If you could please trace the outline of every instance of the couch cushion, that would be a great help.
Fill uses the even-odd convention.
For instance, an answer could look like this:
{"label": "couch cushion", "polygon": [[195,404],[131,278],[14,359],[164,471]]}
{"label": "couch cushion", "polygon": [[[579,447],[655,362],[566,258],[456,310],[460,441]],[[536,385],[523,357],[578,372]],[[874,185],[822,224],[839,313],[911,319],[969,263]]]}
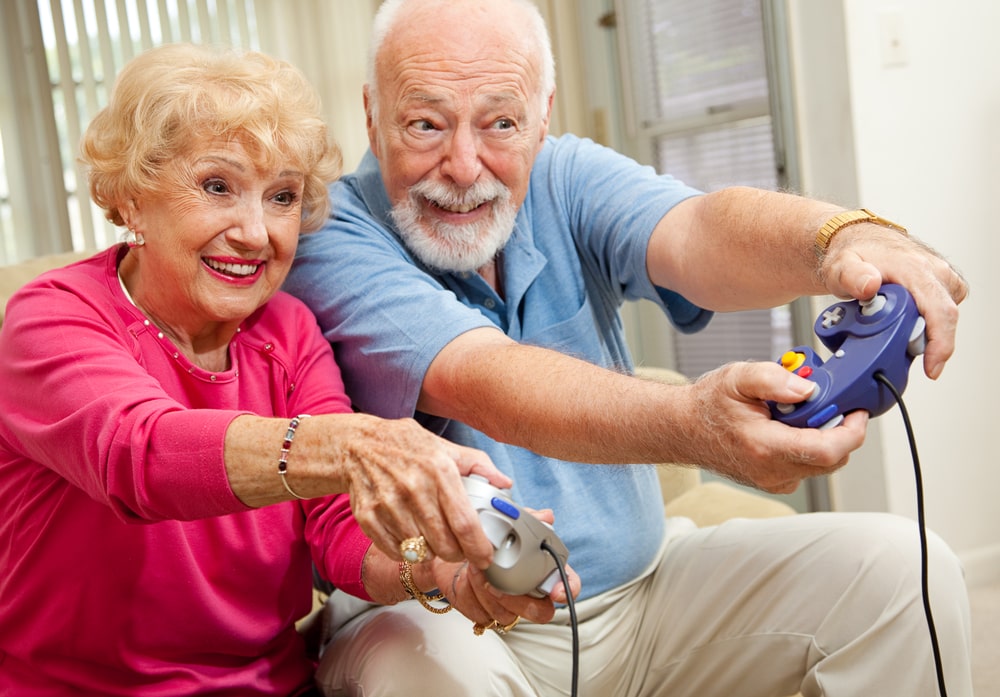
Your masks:
{"label": "couch cushion", "polygon": [[91,256],[94,251],[70,252],[39,257],[16,264],[0,267],[0,326],[2,324],[7,301],[20,287],[45,271],[63,266],[78,260]]}
{"label": "couch cushion", "polygon": [[706,527],[719,524],[731,518],[767,518],[793,515],[797,512],[792,507],[780,500],[744,490],[720,481],[709,481],[685,492],[667,503],[664,510],[667,516],[681,516],[691,518],[698,527]]}

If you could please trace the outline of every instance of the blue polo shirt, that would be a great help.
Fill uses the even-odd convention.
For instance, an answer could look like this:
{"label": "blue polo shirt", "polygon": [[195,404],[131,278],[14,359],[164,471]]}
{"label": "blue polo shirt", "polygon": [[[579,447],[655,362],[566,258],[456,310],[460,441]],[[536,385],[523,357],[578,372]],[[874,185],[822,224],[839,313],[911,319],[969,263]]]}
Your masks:
{"label": "blue polo shirt", "polygon": [[662,539],[664,523],[662,501],[655,469],[647,465],[591,465],[558,460],[495,441],[463,424],[415,412],[425,371],[438,352],[458,335],[478,327],[497,327],[518,342],[551,348],[614,370],[633,370],[618,309],[624,301],[644,298],[659,304],[679,331],[692,332],[704,327],[712,315],[670,290],[653,286],[645,270],[646,247],[655,225],[674,204],[699,192],[586,139],[564,136],[548,138],[532,169],[529,190],[501,259],[505,294],[501,297],[477,274],[440,274],[427,269],[406,250],[389,219],[390,206],[375,158],[368,152],[357,171],[331,186],[332,217],[322,230],[301,236],[298,253],[285,288],[311,307],[335,352],[349,394],[358,410],[389,418],[412,416],[451,440],[484,450],[515,483],[512,495],[521,505],[555,510],[555,529],[570,550],[570,562],[583,579],[582,599],[634,579],[649,564]]}

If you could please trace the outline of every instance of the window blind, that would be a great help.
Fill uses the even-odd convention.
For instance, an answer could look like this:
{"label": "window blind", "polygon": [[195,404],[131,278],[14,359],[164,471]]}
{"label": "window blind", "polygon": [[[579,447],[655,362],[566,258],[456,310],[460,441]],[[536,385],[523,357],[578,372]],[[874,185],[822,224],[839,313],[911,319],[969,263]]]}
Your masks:
{"label": "window blind", "polygon": [[[14,102],[38,82],[39,75],[47,73],[51,99],[37,99],[33,106],[37,118],[0,120],[4,143],[15,139],[26,146],[15,158],[0,150],[0,232],[3,236],[2,260],[13,261],[40,253],[65,250],[66,245],[58,241],[38,246],[35,235],[54,234],[37,228],[53,226],[52,221],[41,222],[31,211],[61,209],[67,213],[73,249],[101,249],[114,242],[117,232],[90,201],[85,175],[77,160],[78,144],[84,129],[96,112],[105,105],[111,85],[119,69],[137,53],[160,44],[182,41],[260,49],[253,0],[37,0],[37,5],[0,29],[4,42],[34,56],[36,64],[10,64],[9,83],[2,94],[5,115],[17,109]],[[62,172],[62,186],[39,186],[34,173],[26,170],[21,160],[59,160],[52,165]],[[37,182],[15,195],[12,183],[23,180]],[[31,147],[32,143],[56,142],[53,151]],[[41,45],[36,45],[34,35],[40,30]]]}
{"label": "window blind", "polygon": [[[632,69],[630,77],[635,104],[636,130],[650,165],[706,192],[732,185],[747,185],[770,189],[778,188],[762,9],[760,0],[626,0],[625,7],[628,23]],[[694,335],[674,334],[674,360],[679,371],[693,378],[732,360],[772,360],[778,348],[792,345],[788,307],[773,311],[767,310],[719,314],[707,329]]]}

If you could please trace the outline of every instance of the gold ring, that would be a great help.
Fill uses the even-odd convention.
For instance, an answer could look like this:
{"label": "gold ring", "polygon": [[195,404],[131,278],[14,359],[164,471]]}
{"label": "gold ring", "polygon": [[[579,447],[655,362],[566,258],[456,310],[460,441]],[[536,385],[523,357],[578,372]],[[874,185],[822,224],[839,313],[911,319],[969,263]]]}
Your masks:
{"label": "gold ring", "polygon": [[425,539],[422,535],[417,537],[407,538],[400,543],[399,548],[402,557],[407,561],[411,563],[418,563],[423,561],[427,558],[428,550]]}
{"label": "gold ring", "polygon": [[500,626],[498,622],[494,621],[495,626],[494,629],[498,634],[503,635],[509,632],[514,629],[519,622],[521,618],[520,616],[515,616],[515,619],[509,624],[504,626]]}
{"label": "gold ring", "polygon": [[500,626],[496,620],[494,620],[488,625],[483,625],[479,623],[475,623],[473,627],[473,631],[476,636],[482,636],[485,632],[490,629],[494,629]]}

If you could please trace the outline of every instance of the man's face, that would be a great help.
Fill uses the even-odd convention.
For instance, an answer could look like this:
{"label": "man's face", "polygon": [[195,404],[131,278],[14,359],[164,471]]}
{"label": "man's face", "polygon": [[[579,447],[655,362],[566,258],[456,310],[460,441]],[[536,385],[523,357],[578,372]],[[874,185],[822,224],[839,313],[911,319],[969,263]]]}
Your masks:
{"label": "man's face", "polygon": [[531,168],[547,131],[550,100],[543,101],[540,91],[540,57],[511,16],[445,18],[419,15],[419,11],[408,21],[399,22],[382,45],[376,65],[377,87],[366,87],[365,97],[370,144],[379,162],[396,221],[410,250],[433,268],[449,271],[472,271],[488,264],[510,236],[517,210],[526,196]]}

